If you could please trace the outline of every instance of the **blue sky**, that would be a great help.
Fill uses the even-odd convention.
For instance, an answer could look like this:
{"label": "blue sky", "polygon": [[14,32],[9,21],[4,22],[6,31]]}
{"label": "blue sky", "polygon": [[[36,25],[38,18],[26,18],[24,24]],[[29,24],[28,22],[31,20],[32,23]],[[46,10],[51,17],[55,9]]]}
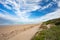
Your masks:
{"label": "blue sky", "polygon": [[3,24],[3,25],[8,24],[13,24],[11,23],[16,24],[23,24],[36,23],[42,22],[48,20],[56,18],[60,18],[60,11],[59,13],[60,7],[60,0],[35,0],[37,1],[33,0],[34,1],[30,0],[0,0],[0,25]]}

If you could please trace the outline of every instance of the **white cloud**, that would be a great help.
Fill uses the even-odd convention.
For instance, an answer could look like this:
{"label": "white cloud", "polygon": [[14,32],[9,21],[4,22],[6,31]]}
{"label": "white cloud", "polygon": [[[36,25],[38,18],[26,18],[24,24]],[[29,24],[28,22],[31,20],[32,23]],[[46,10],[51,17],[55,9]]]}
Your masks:
{"label": "white cloud", "polygon": [[[0,17],[4,18],[8,20],[12,20],[13,21],[18,22],[31,23],[38,23],[40,20],[40,22],[43,21],[52,19],[56,18],[60,18],[60,9],[56,10],[56,12],[50,13],[42,17],[35,19],[31,19],[27,18],[31,15],[27,14],[32,11],[34,11],[40,8],[44,9],[50,6],[51,6],[51,2],[49,5],[42,7],[39,5],[36,4],[40,3],[38,2],[42,0],[5,0],[3,3],[2,0],[0,0],[0,4],[1,3],[7,8],[11,10],[11,8],[14,12],[14,9],[17,16],[10,15],[9,13],[3,10],[1,10],[5,12],[5,15],[1,13],[0,12]],[[6,5],[9,4],[13,7],[12,8]],[[58,2],[58,6],[60,7],[60,2]]]}
{"label": "white cloud", "polygon": [[58,5],[60,8],[60,2],[59,0]]}
{"label": "white cloud", "polygon": [[41,17],[40,20],[38,17],[38,20],[42,22],[45,21],[57,18],[60,18],[60,9],[57,9],[55,12],[49,13]]}
{"label": "white cloud", "polygon": [[[0,1],[5,7],[9,9],[14,9],[15,10],[15,12],[18,17],[14,17],[6,12],[5,12],[6,15],[3,16],[2,14],[0,14],[1,16],[0,17],[2,16],[3,17],[11,20],[15,20],[16,21],[18,20],[18,21],[27,22],[32,20],[29,20],[28,16],[30,16],[28,15],[29,12],[34,11],[40,8],[40,6],[35,3],[38,3],[40,0],[37,0],[37,1],[34,0],[33,1],[30,0],[30,1],[27,0],[5,0],[5,1],[0,0]],[[9,4],[12,5],[12,8],[6,5],[6,4]],[[23,9],[21,12],[20,8]],[[27,2],[30,2],[30,3],[27,3]],[[33,3],[31,4],[31,3]],[[16,3],[17,2],[17,3]],[[3,11],[4,11],[4,10]]]}
{"label": "white cloud", "polygon": [[38,23],[46,21],[53,19],[60,18],[60,9],[57,9],[55,12],[49,13],[41,17],[36,19],[32,19],[32,21],[30,22],[34,23]]}

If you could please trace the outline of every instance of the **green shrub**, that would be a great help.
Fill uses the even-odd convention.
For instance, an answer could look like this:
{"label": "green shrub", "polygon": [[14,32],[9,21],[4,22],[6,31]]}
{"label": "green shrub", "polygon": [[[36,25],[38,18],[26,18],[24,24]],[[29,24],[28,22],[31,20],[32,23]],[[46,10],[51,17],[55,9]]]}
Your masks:
{"label": "green shrub", "polygon": [[[36,35],[30,40],[60,40],[60,18],[56,19],[55,19],[44,22],[43,23],[40,28],[42,28],[46,30],[39,31],[37,34],[36,32]],[[46,24],[47,26],[48,24],[52,24],[53,25],[50,29],[46,29],[46,28]]]}
{"label": "green shrub", "polygon": [[56,27],[51,27],[51,28],[47,30],[43,30],[37,33],[32,39],[33,40],[60,40],[60,26],[54,26]]}

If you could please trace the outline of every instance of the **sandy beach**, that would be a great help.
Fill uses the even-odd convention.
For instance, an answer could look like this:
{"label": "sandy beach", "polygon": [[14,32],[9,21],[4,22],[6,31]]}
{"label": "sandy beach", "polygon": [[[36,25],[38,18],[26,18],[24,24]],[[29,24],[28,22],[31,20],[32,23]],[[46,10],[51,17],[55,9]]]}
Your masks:
{"label": "sandy beach", "polygon": [[40,24],[29,24],[27,25],[15,25],[11,26],[13,25],[10,26],[0,27],[0,40],[31,40],[31,39],[35,34],[38,30],[40,26]]}

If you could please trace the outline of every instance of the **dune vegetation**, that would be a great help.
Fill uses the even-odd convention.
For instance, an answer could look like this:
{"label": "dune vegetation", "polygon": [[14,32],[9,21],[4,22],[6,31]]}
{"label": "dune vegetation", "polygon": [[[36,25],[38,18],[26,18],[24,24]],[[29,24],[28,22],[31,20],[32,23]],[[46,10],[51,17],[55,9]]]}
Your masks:
{"label": "dune vegetation", "polygon": [[[38,31],[31,40],[60,40],[60,18],[56,19],[55,19],[44,22],[43,23],[40,28],[40,29],[38,30],[43,29],[42,31]],[[49,25],[50,28],[48,28]],[[48,26],[47,27],[47,25],[48,25]]]}

